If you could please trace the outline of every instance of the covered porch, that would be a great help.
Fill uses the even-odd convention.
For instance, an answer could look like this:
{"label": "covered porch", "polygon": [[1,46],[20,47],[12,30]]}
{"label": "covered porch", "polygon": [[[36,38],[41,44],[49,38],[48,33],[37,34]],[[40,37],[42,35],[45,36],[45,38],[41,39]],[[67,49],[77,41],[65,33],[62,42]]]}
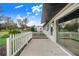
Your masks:
{"label": "covered porch", "polygon": [[[17,38],[16,36],[14,39],[11,38],[11,39],[7,39],[8,44],[7,44],[7,54],[8,56],[17,56],[18,55],[18,56],[70,56],[68,55],[69,54],[64,52],[64,50],[61,49],[57,44],[51,41],[50,39],[47,38],[47,36],[43,32],[33,32],[33,33],[26,33],[26,34],[25,33],[24,34],[22,33],[22,34],[20,34],[20,37]],[[24,45],[22,45],[23,42],[25,42],[25,44]],[[28,35],[28,38],[27,38],[27,35]],[[21,38],[22,40],[20,40]],[[12,42],[12,43],[11,42]],[[11,43],[11,44],[10,43]],[[18,44],[18,45],[17,45]],[[15,46],[14,46],[15,45]]]}

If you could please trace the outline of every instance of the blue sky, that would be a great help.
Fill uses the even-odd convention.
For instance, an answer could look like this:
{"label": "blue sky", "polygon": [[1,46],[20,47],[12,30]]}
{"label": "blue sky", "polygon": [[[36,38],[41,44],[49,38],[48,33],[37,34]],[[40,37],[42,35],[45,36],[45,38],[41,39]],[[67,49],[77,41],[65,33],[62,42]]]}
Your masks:
{"label": "blue sky", "polygon": [[27,17],[28,21],[28,26],[35,25],[39,25],[41,22],[42,8],[42,4],[40,3],[4,3],[0,4],[1,7],[2,5],[4,12],[2,14],[6,16],[11,16],[14,21],[18,21],[15,19],[23,17]]}

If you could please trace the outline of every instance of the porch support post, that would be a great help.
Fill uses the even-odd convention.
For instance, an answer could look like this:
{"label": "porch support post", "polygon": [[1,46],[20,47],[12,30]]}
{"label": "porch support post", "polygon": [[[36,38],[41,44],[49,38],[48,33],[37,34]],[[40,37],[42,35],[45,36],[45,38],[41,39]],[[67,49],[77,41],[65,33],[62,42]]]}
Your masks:
{"label": "porch support post", "polygon": [[54,21],[54,25],[53,28],[54,32],[53,30],[54,42],[58,41],[57,40],[58,34],[58,23],[55,19]]}

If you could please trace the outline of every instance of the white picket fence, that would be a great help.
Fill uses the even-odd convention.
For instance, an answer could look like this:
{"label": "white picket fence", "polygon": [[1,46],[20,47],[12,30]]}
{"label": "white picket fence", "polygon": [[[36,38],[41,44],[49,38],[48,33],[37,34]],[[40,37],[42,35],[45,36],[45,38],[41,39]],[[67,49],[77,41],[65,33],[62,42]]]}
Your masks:
{"label": "white picket fence", "polygon": [[25,44],[28,44],[28,41],[31,40],[32,36],[32,32],[28,32],[26,33],[22,33],[16,36],[12,35],[11,34],[9,38],[7,38],[7,56],[13,56],[17,54],[23,47]]}

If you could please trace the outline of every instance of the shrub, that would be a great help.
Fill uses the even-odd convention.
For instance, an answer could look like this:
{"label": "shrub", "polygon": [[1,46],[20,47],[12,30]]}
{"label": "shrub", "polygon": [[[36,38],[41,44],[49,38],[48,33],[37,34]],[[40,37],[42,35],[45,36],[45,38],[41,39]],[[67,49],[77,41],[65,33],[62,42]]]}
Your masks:
{"label": "shrub", "polygon": [[8,38],[9,36],[9,34],[5,34],[0,37],[2,38]]}
{"label": "shrub", "polygon": [[17,29],[12,29],[14,30],[10,30],[9,33],[10,34],[16,34],[21,33],[21,31]]}
{"label": "shrub", "polygon": [[34,32],[35,32],[35,28],[33,27],[31,27],[31,31]]}

